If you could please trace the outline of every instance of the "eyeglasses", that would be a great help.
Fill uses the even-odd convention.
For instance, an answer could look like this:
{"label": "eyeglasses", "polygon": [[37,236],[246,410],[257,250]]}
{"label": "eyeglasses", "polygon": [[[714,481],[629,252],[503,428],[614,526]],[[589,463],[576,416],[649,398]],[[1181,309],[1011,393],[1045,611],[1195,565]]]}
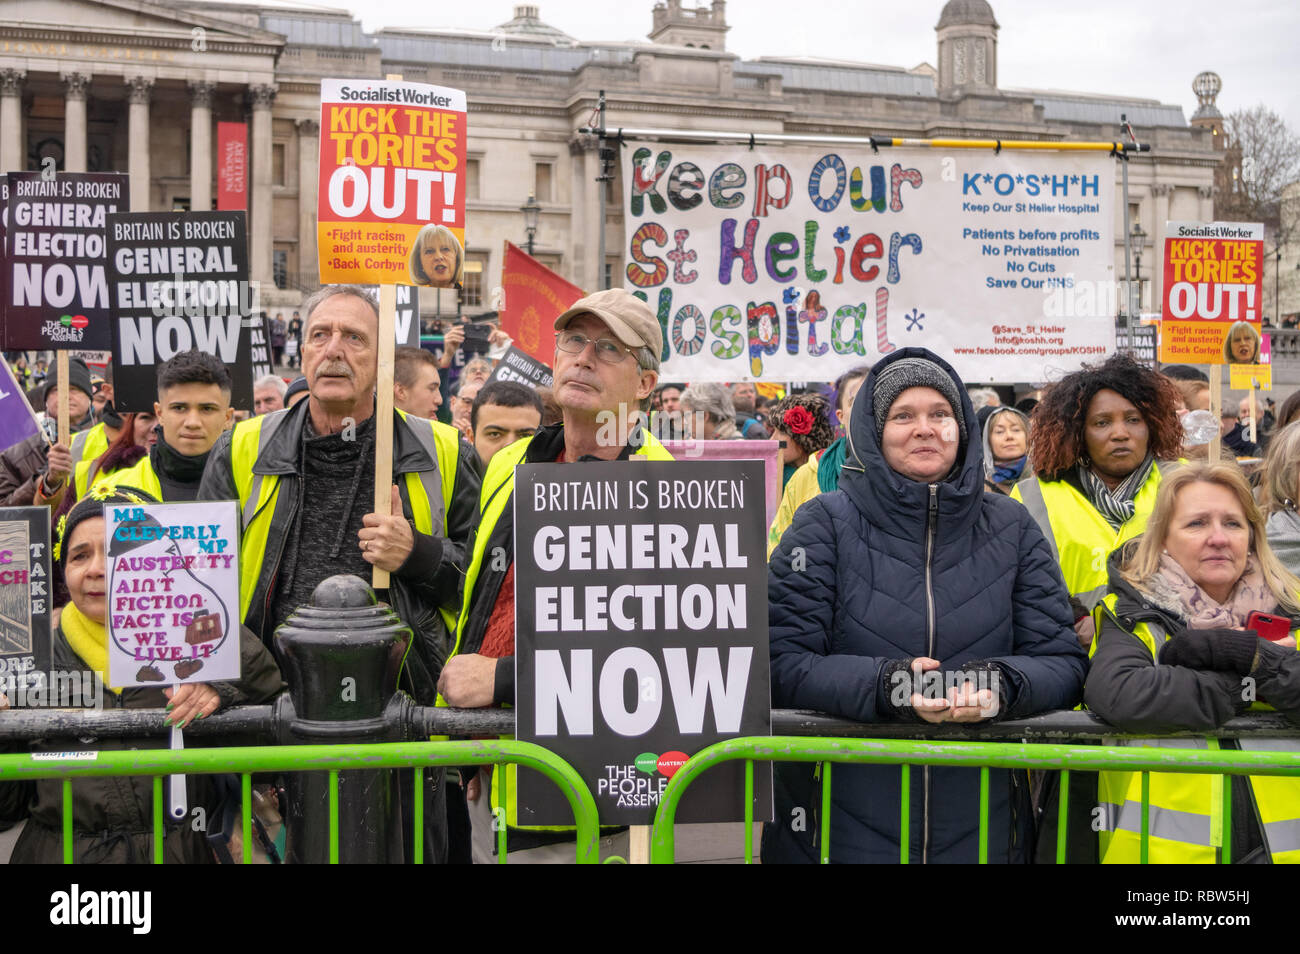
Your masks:
{"label": "eyeglasses", "polygon": [[597,359],[609,364],[617,364],[622,362],[628,354],[634,354],[632,350],[615,341],[605,338],[591,339],[578,331],[563,331],[557,338],[557,348],[571,354],[580,354],[584,352],[588,344],[594,344]]}

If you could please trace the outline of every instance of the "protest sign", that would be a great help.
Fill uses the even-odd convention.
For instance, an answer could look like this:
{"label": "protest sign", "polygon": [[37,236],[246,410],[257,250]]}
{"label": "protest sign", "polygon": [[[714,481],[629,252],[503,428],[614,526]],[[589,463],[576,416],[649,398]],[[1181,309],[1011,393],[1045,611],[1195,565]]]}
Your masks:
{"label": "protest sign", "polygon": [[664,327],[663,377],[695,381],[758,379],[825,381],[904,346],[924,346],[947,358],[966,382],[1045,380],[1114,349],[1114,166],[1104,153],[891,149],[875,156],[869,148],[776,147],[632,143],[624,150],[625,286],[644,295]]}
{"label": "protest sign", "polygon": [[1164,253],[1161,346],[1161,361],[1171,363],[1216,364],[1258,364],[1262,331],[1263,225],[1246,223],[1167,223]]}
{"label": "protest sign", "polygon": [[44,507],[0,508],[0,690],[9,696],[11,705],[23,706],[27,692],[38,692],[45,686],[51,663],[49,510]]}
{"label": "protest sign", "polygon": [[1138,324],[1130,323],[1127,328],[1116,327],[1116,349],[1130,354],[1135,360],[1155,370],[1158,339],[1157,326],[1152,324]]}
{"label": "protest sign", "polygon": [[1240,364],[1231,364],[1229,368],[1229,387],[1234,390],[1249,390],[1255,388],[1266,391],[1272,390],[1271,365],[1267,364],[1246,365]]}
{"label": "protest sign", "polygon": [[247,210],[247,125],[241,122],[218,122],[217,209],[222,211]]}
{"label": "protest sign", "polygon": [[[274,373],[270,340],[270,319],[264,316],[253,321],[249,330],[250,340],[251,381]],[[252,410],[251,395],[247,405],[231,404],[237,409]]]}
{"label": "protest sign", "polygon": [[555,353],[554,320],[585,293],[582,289],[566,280],[516,246],[506,241],[502,273],[503,304],[500,314],[500,326],[513,340],[516,346],[542,363],[552,361]]}
{"label": "protest sign", "polygon": [[8,221],[8,179],[6,175],[0,174],[0,343],[4,343],[5,308],[8,300],[9,266],[7,249],[8,241],[7,225]]}
{"label": "protest sign", "polygon": [[517,347],[512,346],[505,352],[489,380],[494,381],[512,381],[521,383],[533,389],[553,387],[553,374],[550,367],[537,360]]}
{"label": "protest sign", "polygon": [[396,289],[396,309],[394,322],[395,342],[397,346],[420,347],[419,290],[416,286],[398,285]]}
{"label": "protest sign", "polygon": [[8,295],[5,311],[5,349],[109,349],[112,337],[106,254],[106,215],[129,207],[128,175],[116,173],[57,173],[51,180],[36,172],[8,172]]}
{"label": "protest sign", "polygon": [[237,508],[235,501],[164,504],[105,506],[109,648],[109,683],[114,686],[140,686],[238,679],[240,673]]}
{"label": "protest sign", "polygon": [[114,313],[114,402],[119,411],[151,411],[157,398],[156,378],[158,367],[177,353],[195,349],[217,356],[228,368],[232,381],[232,406],[239,408],[252,407],[251,317],[259,305],[249,288],[245,212],[188,212],[115,213],[107,218],[112,309]]}
{"label": "protest sign", "polygon": [[321,124],[319,177],[318,245],[321,283],[408,283],[437,287],[454,287],[463,266],[465,190],[466,100],[463,91],[393,80],[327,79],[321,81]]}
{"label": "protest sign", "polygon": [[[515,549],[517,737],[550,749],[579,771],[595,796],[602,824],[649,825],[669,779],[690,755],[724,738],[770,734],[765,548],[762,520],[763,474],[761,462],[639,462],[536,464],[517,467],[515,491]],[[739,765],[715,769],[709,784],[692,790],[684,799],[678,822],[735,821],[744,818],[743,770]],[[571,824],[572,815],[564,796],[540,776],[519,771],[519,824]],[[759,772],[756,818],[770,817],[770,773]]]}
{"label": "protest sign", "polygon": [[41,432],[31,405],[25,393],[15,379],[7,361],[0,359],[0,451],[5,450]]}
{"label": "protest sign", "polygon": [[766,525],[770,526],[776,515],[783,489],[782,480],[781,444],[775,440],[696,440],[687,438],[680,440],[661,439],[665,449],[677,460],[756,460],[762,462],[764,468],[765,506]]}

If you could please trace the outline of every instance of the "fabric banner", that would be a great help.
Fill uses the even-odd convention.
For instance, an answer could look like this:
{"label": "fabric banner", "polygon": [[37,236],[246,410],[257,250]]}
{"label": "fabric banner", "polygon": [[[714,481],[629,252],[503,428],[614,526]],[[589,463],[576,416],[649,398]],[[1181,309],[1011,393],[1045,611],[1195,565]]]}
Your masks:
{"label": "fabric banner", "polygon": [[500,326],[514,341],[515,346],[548,366],[554,359],[555,348],[554,320],[575,301],[585,295],[584,291],[566,280],[507,240],[503,262],[502,285],[504,300],[500,315]]}
{"label": "fabric banner", "polygon": [[252,408],[251,318],[258,307],[249,284],[245,212],[217,212],[117,213],[108,217],[111,294],[114,316],[114,404],[119,411],[151,411],[157,398],[156,374],[159,366],[179,352],[197,349],[217,356],[229,369],[232,381],[232,407],[246,409]]}
{"label": "fabric banner", "polygon": [[7,361],[0,359],[0,452],[1,452],[41,432],[31,405],[24,391],[18,384]]}
{"label": "fabric banner", "polygon": [[44,507],[0,508],[0,691],[7,695],[12,706],[73,705],[71,700],[41,699],[50,688],[51,647],[50,592],[50,522],[48,509]]}
{"label": "fabric banner", "polygon": [[129,208],[129,176],[117,173],[57,173],[51,179],[36,171],[8,174],[7,266],[9,283],[4,325],[6,349],[69,350],[79,348],[102,350],[111,348],[112,316],[107,277],[106,222],[108,214]]}
{"label": "fabric banner", "polygon": [[[763,515],[764,479],[762,462],[749,461],[525,464],[516,469],[515,538],[517,737],[550,749],[579,771],[595,797],[602,825],[650,825],[668,781],[690,755],[729,737],[770,734],[769,652]],[[677,822],[740,821],[744,811],[744,768],[740,763],[711,769],[709,785],[692,788],[683,801]],[[519,824],[572,824],[572,814],[561,792],[538,774],[519,771]],[[770,770],[755,772],[755,819],[770,819]]]}
{"label": "fabric banner", "polygon": [[239,679],[240,671],[240,641],[237,504],[233,501],[132,505],[105,506],[105,542],[108,603],[109,655],[109,684],[115,686],[140,686]]}
{"label": "fabric banner", "polygon": [[646,297],[664,327],[663,377],[689,381],[786,380],[824,381],[904,346],[924,346],[947,358],[966,381],[1042,381],[1114,351],[1114,165],[1106,153],[887,149],[875,155],[866,147],[765,148],[632,142],[624,150],[625,284]]}
{"label": "fabric banner", "polygon": [[411,284],[443,288],[455,287],[460,281],[464,263],[465,203],[466,98],[463,91],[423,84],[392,81],[324,79],[321,83],[321,124],[319,175],[318,242],[321,283]]}
{"label": "fabric banner", "polygon": [[1262,330],[1264,225],[1244,223],[1204,223],[1167,222],[1164,252],[1161,348],[1161,360],[1168,363],[1221,364],[1259,364]]}
{"label": "fabric banner", "polygon": [[239,122],[218,122],[217,209],[221,211],[247,210],[248,206],[248,153],[246,124]]}

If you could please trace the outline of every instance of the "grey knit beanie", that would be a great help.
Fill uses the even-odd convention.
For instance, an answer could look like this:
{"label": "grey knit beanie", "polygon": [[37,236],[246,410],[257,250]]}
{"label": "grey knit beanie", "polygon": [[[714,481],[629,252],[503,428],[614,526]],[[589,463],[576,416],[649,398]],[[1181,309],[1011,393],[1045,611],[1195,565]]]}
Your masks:
{"label": "grey knit beanie", "polygon": [[885,422],[890,408],[902,392],[913,387],[929,387],[943,395],[951,404],[958,427],[959,439],[964,445],[966,437],[966,426],[961,398],[956,384],[946,372],[932,361],[918,357],[906,357],[890,363],[877,374],[874,384],[873,401],[877,445],[881,442]]}

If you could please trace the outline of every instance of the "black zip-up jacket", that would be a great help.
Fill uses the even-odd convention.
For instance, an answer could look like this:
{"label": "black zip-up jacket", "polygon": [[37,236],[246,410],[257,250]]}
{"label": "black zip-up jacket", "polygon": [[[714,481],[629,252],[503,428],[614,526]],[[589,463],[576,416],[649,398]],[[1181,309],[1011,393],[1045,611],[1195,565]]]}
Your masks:
{"label": "black zip-up jacket", "polygon": [[[412,692],[419,704],[433,704],[437,677],[451,642],[437,607],[444,606],[455,613],[463,572],[466,544],[475,523],[480,483],[477,457],[468,443],[460,440],[453,492],[446,509],[446,536],[430,536],[414,531],[415,545],[407,559],[392,576],[389,597],[394,608],[415,632],[417,653],[406,657]],[[302,464],[300,454],[309,401],[304,400],[293,408],[275,412],[270,416],[283,416],[276,431],[260,447],[252,473],[278,477],[281,482],[253,597],[244,624],[274,650],[266,616],[268,603],[302,499]],[[436,465],[402,416],[394,412],[393,451],[393,476],[402,497],[404,514],[411,521],[412,511],[405,484],[398,475],[432,470]],[[239,500],[231,464],[231,431],[220,436],[210,455],[199,491],[199,500]]]}

